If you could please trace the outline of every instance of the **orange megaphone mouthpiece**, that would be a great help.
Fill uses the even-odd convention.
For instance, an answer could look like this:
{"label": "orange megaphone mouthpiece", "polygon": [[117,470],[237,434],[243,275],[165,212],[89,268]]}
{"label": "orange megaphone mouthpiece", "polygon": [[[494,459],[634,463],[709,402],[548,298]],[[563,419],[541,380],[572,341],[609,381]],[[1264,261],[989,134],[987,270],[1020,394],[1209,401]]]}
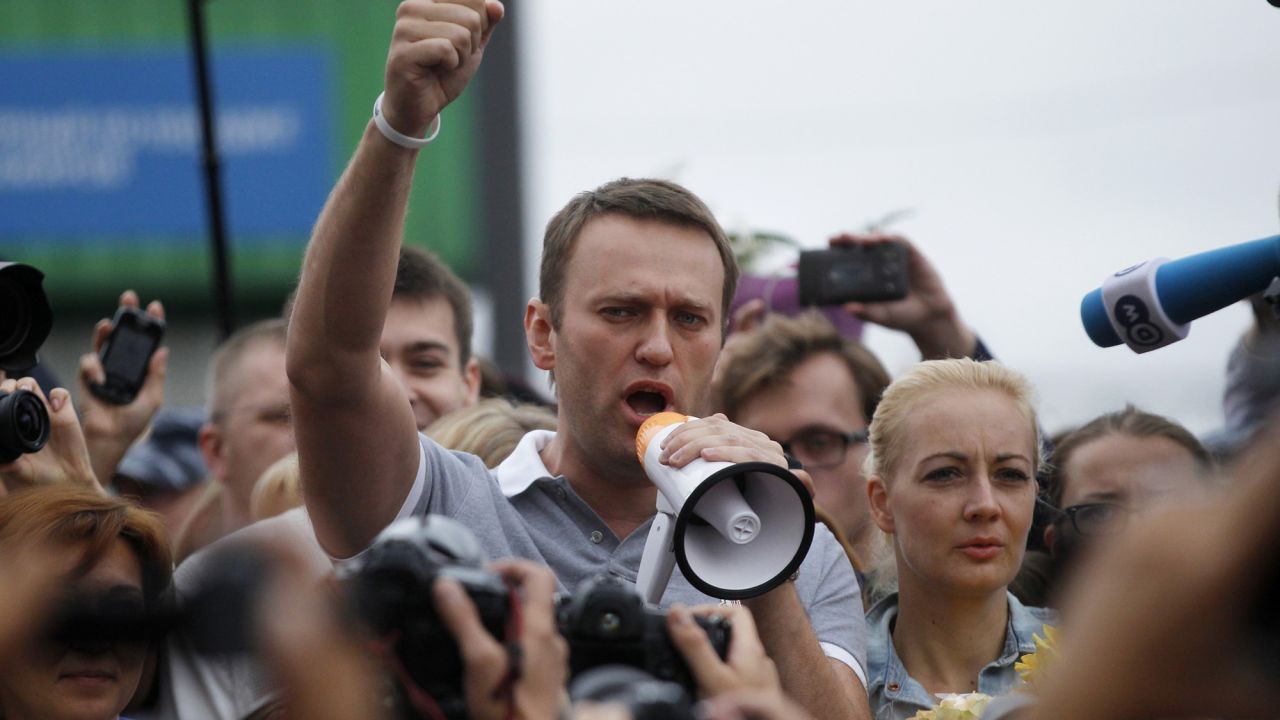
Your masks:
{"label": "orange megaphone mouthpiece", "polygon": [[675,412],[665,411],[653,415],[646,420],[637,431],[636,442],[637,457],[643,466],[644,458],[650,440],[664,427],[689,421],[689,416]]}

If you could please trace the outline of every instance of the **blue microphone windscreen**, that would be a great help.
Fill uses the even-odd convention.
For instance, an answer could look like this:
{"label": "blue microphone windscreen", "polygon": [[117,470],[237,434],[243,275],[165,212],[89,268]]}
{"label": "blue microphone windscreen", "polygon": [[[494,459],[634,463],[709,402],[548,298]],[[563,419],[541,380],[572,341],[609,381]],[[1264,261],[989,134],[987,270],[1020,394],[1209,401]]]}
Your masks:
{"label": "blue microphone windscreen", "polygon": [[1122,341],[1115,331],[1107,314],[1099,287],[1085,295],[1082,301],[1080,309],[1082,321],[1086,332],[1092,342],[1101,347],[1110,347],[1119,345]]}
{"label": "blue microphone windscreen", "polygon": [[1159,267],[1156,273],[1156,292],[1167,315],[1176,323],[1186,323],[1219,310],[1267,288],[1273,278],[1280,276],[1280,235],[1221,248],[1171,261]]}

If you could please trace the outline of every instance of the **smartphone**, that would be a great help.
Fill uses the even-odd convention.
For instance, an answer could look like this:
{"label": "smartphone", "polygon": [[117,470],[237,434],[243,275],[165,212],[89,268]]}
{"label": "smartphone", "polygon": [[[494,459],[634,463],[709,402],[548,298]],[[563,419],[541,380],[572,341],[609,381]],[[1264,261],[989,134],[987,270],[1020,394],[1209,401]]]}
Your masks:
{"label": "smartphone", "polygon": [[802,305],[813,306],[834,305],[850,302],[874,302],[903,299],[908,293],[908,254],[905,244],[897,242],[887,242],[864,246],[841,246],[820,250],[801,251],[798,268],[799,300]]}
{"label": "smartphone", "polygon": [[159,348],[164,332],[164,322],[134,308],[119,308],[113,320],[113,329],[99,352],[105,373],[105,382],[101,384],[90,384],[90,391],[99,398],[112,404],[127,405],[135,399],[145,380],[152,355]]}

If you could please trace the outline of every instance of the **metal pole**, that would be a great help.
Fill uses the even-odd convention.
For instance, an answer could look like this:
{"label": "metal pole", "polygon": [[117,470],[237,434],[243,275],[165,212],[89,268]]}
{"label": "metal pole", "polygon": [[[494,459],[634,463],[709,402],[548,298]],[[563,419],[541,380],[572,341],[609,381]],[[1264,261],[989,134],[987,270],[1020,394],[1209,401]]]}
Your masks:
{"label": "metal pole", "polygon": [[494,300],[494,361],[506,373],[515,378],[524,377],[528,354],[524,339],[523,308],[531,293],[525,288],[523,206],[517,49],[521,13],[509,13],[485,52],[484,67],[478,78],[479,137],[484,138],[479,144],[479,169],[482,188],[480,235],[485,248],[482,279]]}
{"label": "metal pole", "polygon": [[201,125],[202,161],[214,274],[213,280],[214,300],[220,340],[227,338],[234,328],[232,291],[220,176],[220,160],[217,153],[216,132],[206,44],[206,30],[204,22],[203,0],[188,0],[189,21],[193,62],[198,98],[198,106]]}

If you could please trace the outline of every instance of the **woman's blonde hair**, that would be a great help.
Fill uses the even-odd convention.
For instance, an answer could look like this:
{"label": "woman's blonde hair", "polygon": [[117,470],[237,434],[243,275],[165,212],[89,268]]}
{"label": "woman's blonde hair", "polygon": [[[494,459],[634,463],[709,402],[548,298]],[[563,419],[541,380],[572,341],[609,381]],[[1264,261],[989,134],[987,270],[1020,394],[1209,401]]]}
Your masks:
{"label": "woman's blonde hair", "polygon": [[1033,471],[1038,471],[1043,463],[1040,432],[1033,404],[1034,392],[1030,382],[1020,373],[994,361],[977,361],[966,358],[923,361],[910,371],[891,383],[882,396],[869,426],[869,452],[864,463],[864,474],[868,477],[875,475],[887,481],[900,461],[909,442],[904,427],[914,408],[931,396],[950,390],[990,390],[1002,392],[1012,399],[1025,416],[1034,438]]}
{"label": "woman's blonde hair", "polygon": [[[877,476],[887,484],[912,439],[906,436],[907,420],[919,405],[937,394],[952,390],[997,391],[1007,395],[1023,413],[1031,430],[1034,444],[1032,459],[1034,474],[1044,464],[1040,430],[1033,405],[1034,391],[1029,381],[1022,374],[994,361],[979,361],[964,358],[924,361],[889,385],[879,402],[869,427],[869,451],[863,467],[865,477]],[[866,598],[868,606],[897,591],[897,569],[892,543],[887,533],[873,527],[872,549],[867,576]]]}
{"label": "woman's blonde hair", "polygon": [[503,398],[493,398],[480,401],[476,405],[454,411],[438,419],[423,432],[445,448],[466,452],[479,456],[488,468],[493,468],[506,459],[526,433],[533,430],[556,430],[556,416],[549,408],[532,404],[514,404]]}
{"label": "woman's blonde hair", "polygon": [[270,465],[256,481],[250,497],[250,514],[253,522],[278,515],[303,504],[297,452],[292,452]]}

